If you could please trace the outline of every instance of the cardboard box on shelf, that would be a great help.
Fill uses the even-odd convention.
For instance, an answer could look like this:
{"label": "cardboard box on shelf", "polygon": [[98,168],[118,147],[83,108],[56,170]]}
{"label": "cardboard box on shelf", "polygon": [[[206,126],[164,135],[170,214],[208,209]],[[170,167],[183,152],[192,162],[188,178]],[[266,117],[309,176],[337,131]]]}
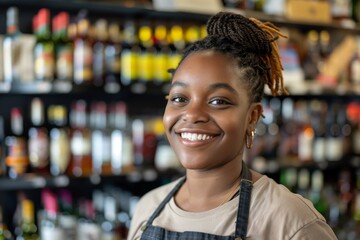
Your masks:
{"label": "cardboard box on shelf", "polygon": [[331,7],[329,1],[321,0],[288,0],[286,6],[285,11],[285,15],[288,19],[292,20],[308,22],[317,23],[330,23],[332,19],[331,14]]}

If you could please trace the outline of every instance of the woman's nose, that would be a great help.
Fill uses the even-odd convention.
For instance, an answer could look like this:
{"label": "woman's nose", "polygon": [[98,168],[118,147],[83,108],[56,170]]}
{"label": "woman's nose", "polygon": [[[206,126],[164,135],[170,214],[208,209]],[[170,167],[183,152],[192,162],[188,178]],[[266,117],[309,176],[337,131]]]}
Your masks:
{"label": "woman's nose", "polygon": [[207,122],[209,119],[209,114],[208,112],[205,104],[197,102],[190,102],[192,103],[188,104],[184,112],[183,116],[183,120],[189,122],[193,123],[202,122]]}

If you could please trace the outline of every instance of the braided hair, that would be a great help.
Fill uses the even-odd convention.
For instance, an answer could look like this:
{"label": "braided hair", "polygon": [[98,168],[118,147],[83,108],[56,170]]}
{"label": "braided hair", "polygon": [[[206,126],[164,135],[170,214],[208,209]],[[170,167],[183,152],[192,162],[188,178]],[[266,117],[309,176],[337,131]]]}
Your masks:
{"label": "braided hair", "polygon": [[207,50],[211,50],[231,56],[237,63],[244,80],[250,91],[249,97],[252,102],[260,102],[264,94],[264,88],[265,84],[270,88],[272,95],[277,96],[283,94],[288,94],[284,86],[282,72],[283,68],[280,60],[278,47],[275,42],[279,36],[286,37],[280,33],[278,28],[268,22],[263,23],[256,19],[252,18],[247,18],[238,14],[227,12],[220,12],[208,19],[207,26],[208,36],[190,45],[186,50],[179,65],[186,57],[195,52]]}

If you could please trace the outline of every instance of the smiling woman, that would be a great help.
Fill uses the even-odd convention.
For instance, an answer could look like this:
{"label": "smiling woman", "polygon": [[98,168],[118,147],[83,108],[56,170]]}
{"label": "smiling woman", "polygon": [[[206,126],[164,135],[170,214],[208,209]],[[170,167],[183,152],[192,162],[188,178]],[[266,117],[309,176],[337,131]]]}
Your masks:
{"label": "smiling woman", "polygon": [[174,73],[163,120],[167,136],[182,165],[186,168],[186,176],[180,179],[149,192],[140,201],[132,221],[128,239],[244,239],[337,239],[323,218],[315,209],[310,201],[292,193],[266,176],[248,169],[242,160],[245,147],[251,148],[257,122],[264,112],[261,103],[265,86],[269,87],[273,95],[288,94],[283,86],[282,69],[275,40],[282,34],[271,23],[263,23],[255,19],[249,19],[233,13],[221,12],[209,19],[207,27],[208,36],[190,46],[185,53],[182,60]]}

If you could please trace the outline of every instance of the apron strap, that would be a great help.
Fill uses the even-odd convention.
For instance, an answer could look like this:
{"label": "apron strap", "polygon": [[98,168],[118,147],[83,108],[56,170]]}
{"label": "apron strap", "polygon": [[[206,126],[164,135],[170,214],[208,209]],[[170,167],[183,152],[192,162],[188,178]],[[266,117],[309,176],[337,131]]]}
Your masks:
{"label": "apron strap", "polygon": [[245,240],[247,232],[249,214],[251,197],[252,186],[251,173],[250,171],[244,162],[242,164],[242,176],[240,184],[239,201],[238,211],[236,224],[235,235],[235,239],[238,239]]}
{"label": "apron strap", "polygon": [[176,185],[168,194],[153,213],[149,219],[147,223],[147,226],[151,225],[153,221],[160,213],[165,206],[170,200],[173,196],[180,188],[182,186],[186,179],[186,177],[182,177]]}

